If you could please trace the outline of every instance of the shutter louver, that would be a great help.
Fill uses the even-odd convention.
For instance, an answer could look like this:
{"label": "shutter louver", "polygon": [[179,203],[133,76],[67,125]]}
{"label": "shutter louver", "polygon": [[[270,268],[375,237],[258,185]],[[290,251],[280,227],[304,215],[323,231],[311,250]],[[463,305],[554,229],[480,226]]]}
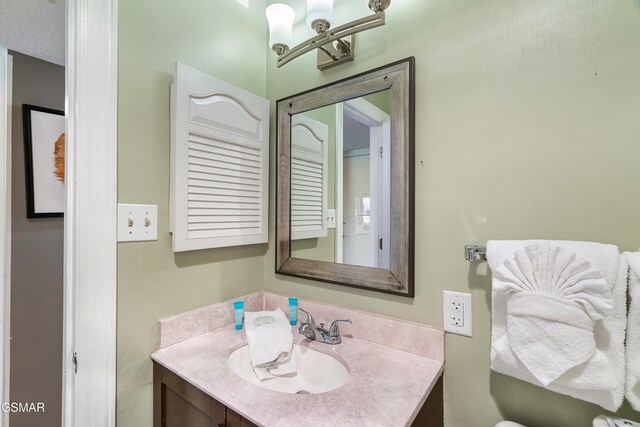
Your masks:
{"label": "shutter louver", "polygon": [[268,110],[268,101],[186,66],[177,63],[176,77],[172,91],[172,124],[174,128],[172,142],[172,192],[171,209],[174,252],[186,250],[201,249],[267,242],[268,168]]}
{"label": "shutter louver", "polygon": [[327,163],[328,125],[301,115],[297,115],[292,118],[291,192],[291,240],[322,237],[327,235],[325,216],[327,204]]}

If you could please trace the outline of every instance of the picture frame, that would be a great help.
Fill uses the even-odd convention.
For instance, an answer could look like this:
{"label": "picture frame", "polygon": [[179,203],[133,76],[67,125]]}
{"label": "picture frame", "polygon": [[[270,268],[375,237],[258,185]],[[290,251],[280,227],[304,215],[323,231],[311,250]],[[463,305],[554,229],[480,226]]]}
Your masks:
{"label": "picture frame", "polygon": [[23,116],[24,136],[26,182],[27,218],[44,218],[63,217],[66,198],[64,180],[64,154],[65,116],[63,111],[27,104],[23,104],[22,109]]}

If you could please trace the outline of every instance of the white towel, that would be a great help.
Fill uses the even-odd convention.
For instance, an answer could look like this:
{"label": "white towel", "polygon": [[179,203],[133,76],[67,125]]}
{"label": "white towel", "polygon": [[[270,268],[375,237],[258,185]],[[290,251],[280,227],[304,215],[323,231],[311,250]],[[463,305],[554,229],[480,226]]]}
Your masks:
{"label": "white towel", "polygon": [[524,241],[489,241],[487,247],[487,256],[493,275],[491,368],[495,371],[577,398],[594,403],[614,412],[621,405],[624,393],[624,334],[626,323],[626,265],[615,246],[583,242],[528,240]]}
{"label": "white towel", "polygon": [[296,361],[291,357],[293,342],[290,322],[280,308],[273,311],[245,312],[245,329],[249,350],[251,362],[257,377],[262,380],[290,374],[296,372]]}
{"label": "white towel", "polygon": [[626,381],[626,398],[636,411],[640,411],[640,252],[630,253],[626,251],[623,255],[629,266],[630,273],[629,278],[629,289],[630,303],[628,315],[626,346],[627,376]]}

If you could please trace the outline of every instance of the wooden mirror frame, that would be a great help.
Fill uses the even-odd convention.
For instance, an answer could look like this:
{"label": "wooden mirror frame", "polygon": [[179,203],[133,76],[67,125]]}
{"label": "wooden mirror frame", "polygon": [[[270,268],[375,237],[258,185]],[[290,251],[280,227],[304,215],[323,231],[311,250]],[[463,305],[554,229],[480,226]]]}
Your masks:
{"label": "wooden mirror frame", "polygon": [[[415,86],[414,57],[400,61],[295,95],[277,101],[277,166],[276,189],[276,260],[275,273],[284,275],[326,282],[410,297],[414,297],[414,151],[415,125],[414,90]],[[296,258],[291,257],[291,120],[293,115],[356,98],[388,89],[391,94],[391,213],[390,217],[391,234],[390,269],[383,269]]]}

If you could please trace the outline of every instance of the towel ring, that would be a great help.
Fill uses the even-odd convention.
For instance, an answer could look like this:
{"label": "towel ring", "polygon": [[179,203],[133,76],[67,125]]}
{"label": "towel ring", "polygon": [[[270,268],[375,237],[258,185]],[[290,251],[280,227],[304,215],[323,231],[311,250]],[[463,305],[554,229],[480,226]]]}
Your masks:
{"label": "towel ring", "polygon": [[486,255],[486,247],[477,245],[465,245],[465,259],[470,262],[475,262],[477,261],[482,262],[487,260]]}

